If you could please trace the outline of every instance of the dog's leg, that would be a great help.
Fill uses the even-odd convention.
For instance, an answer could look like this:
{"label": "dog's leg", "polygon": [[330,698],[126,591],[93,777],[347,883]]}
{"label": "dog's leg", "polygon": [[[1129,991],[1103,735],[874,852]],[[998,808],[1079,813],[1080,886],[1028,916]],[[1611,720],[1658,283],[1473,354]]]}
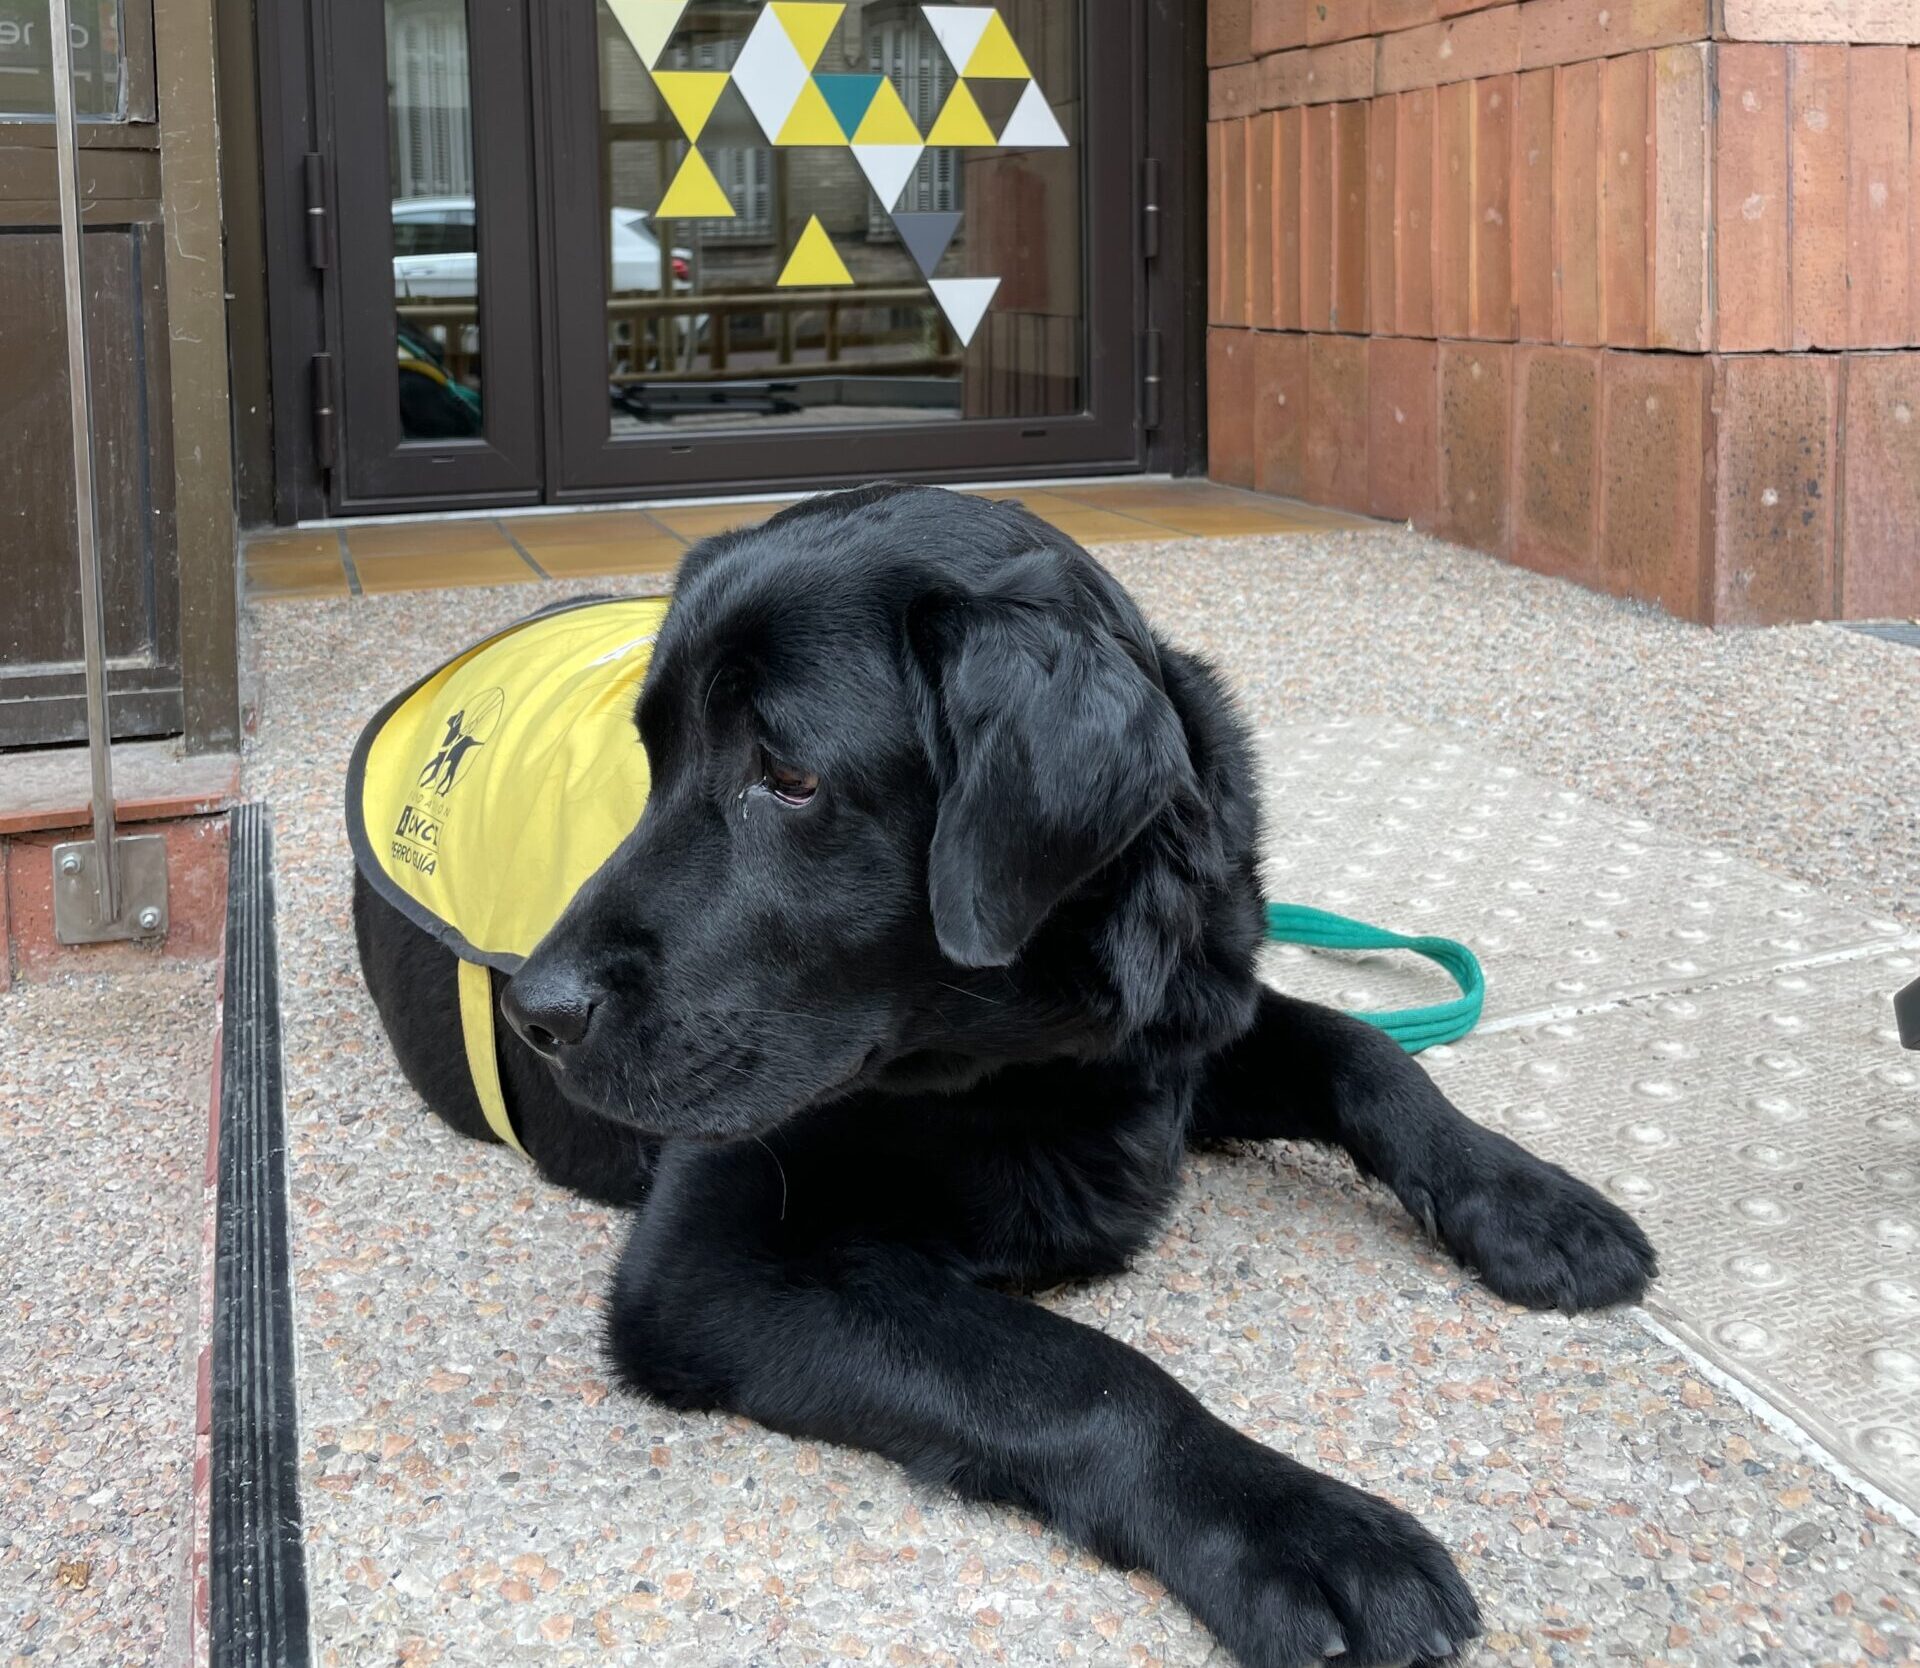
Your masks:
{"label": "dog's leg", "polygon": [[1476,1606],[1446,1551],[1401,1510],[1297,1464],[1232,1430],[1135,1350],[1023,1299],[971,1283],[950,1265],[907,1245],[834,1229],[806,1232],[806,1192],[789,1201],[771,1154],[757,1147],[697,1149],[669,1146],[616,1275],[608,1338],[617,1371],[632,1386],[672,1405],[733,1411],[789,1434],[865,1448],[970,1496],[1018,1505],[1117,1564],[1149,1568],[1250,1668],[1296,1668],[1338,1655],[1344,1668],[1445,1661],[1480,1628]]}
{"label": "dog's leg", "polygon": [[1345,1147],[1362,1171],[1381,1180],[1451,1253],[1504,1298],[1533,1307],[1581,1310],[1638,1299],[1657,1270],[1653,1250],[1635,1222],[1592,1188],[1461,1114],[1412,1058],[1380,1030],[1331,1010],[1265,990],[1254,1029],[1211,1063],[1196,1109],[1194,1132],[1198,1138],[1305,1139]]}

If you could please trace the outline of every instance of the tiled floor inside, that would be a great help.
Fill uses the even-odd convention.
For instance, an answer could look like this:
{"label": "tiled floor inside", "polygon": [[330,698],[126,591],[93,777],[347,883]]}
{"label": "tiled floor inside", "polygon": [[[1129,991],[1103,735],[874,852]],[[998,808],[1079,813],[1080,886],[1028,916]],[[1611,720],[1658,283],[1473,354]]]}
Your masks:
{"label": "tiled floor inside", "polygon": [[[1473,942],[1489,972],[1488,1024],[1430,1063],[1464,1107],[1584,1173],[1638,1210],[1666,1257],[1650,1311],[1569,1319],[1516,1312],[1459,1275],[1346,1162],[1282,1146],[1199,1157],[1169,1231],[1130,1274],[1048,1299],[1142,1348],[1245,1430],[1408,1505],[1457,1553],[1489,1616],[1473,1664],[1817,1667],[1920,1660],[1920,1191],[1920,1078],[1888,1034],[1886,996],[1920,961],[1920,811],[1886,786],[1909,768],[1920,655],[1828,626],[1716,636],[1388,528],[1308,528],[1094,543],[1168,636],[1216,658],[1260,731],[1274,894]],[[622,1222],[538,1184],[512,1156],[455,1139],[419,1107],[389,1057],[354,963],[339,792],[344,758],[369,708],[436,659],[581,583],[389,597],[364,590],[253,609],[249,641],[263,710],[245,787],[271,805],[277,829],[301,1386],[301,1441],[317,1661],[765,1663],[1220,1663],[1211,1641],[1151,1583],[1105,1569],[1012,1514],[965,1507],[866,1458],[633,1402],[607,1384],[596,1348],[601,1291]],[[1274,955],[1277,980],[1348,1006],[1439,994],[1395,962]],[[658,589],[646,573],[594,589]]]}
{"label": "tiled floor inside", "polygon": [[[763,520],[793,500],[745,503],[690,503],[671,506],[379,523],[341,523],[320,528],[260,533],[249,540],[244,554],[248,594],[256,598],[377,594],[385,592],[672,572],[687,546],[710,533]],[[1180,537],[1323,531],[1368,525],[1359,518],[1200,481],[1136,480],[980,489],[984,497],[1014,497],[1081,543],[1128,543]]]}

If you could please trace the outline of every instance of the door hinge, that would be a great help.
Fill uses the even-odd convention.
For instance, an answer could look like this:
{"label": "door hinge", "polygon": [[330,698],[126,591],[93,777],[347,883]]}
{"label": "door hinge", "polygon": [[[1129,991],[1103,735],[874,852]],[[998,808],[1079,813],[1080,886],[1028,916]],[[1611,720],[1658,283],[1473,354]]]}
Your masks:
{"label": "door hinge", "polygon": [[1143,370],[1142,393],[1142,421],[1144,429],[1150,432],[1158,429],[1162,420],[1162,334],[1158,329],[1145,331],[1142,338]]}
{"label": "door hinge", "polygon": [[304,158],[306,246],[310,268],[325,271],[330,261],[330,218],[324,157],[318,153],[307,153]]}
{"label": "door hinge", "polygon": [[334,365],[330,352],[313,355],[311,362],[311,376],[313,436],[316,461],[322,470],[331,470],[335,464],[338,440],[338,415],[336,403]]}
{"label": "door hinge", "polygon": [[1141,232],[1143,257],[1148,260],[1156,259],[1160,252],[1161,232],[1161,171],[1158,159],[1148,157],[1142,161],[1142,221]]}

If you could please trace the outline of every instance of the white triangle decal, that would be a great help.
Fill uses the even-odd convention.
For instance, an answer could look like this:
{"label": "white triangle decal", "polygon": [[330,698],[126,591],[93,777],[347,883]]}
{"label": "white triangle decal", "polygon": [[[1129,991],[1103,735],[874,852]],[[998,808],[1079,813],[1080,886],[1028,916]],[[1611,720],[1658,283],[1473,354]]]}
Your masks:
{"label": "white triangle decal", "polygon": [[986,6],[946,5],[923,5],[921,9],[937,36],[956,74],[963,73],[994,14],[994,8]]}
{"label": "white triangle decal", "polygon": [[808,79],[808,70],[773,10],[761,11],[731,70],[733,79],[770,143],[775,143]]}
{"label": "white triangle decal", "polygon": [[855,145],[850,148],[885,210],[890,214],[925,150],[924,145]]}
{"label": "white triangle decal", "polygon": [[678,25],[688,0],[608,0],[613,15],[647,69],[653,68]]}
{"label": "white triangle decal", "polygon": [[945,316],[964,347],[969,345],[1001,282],[999,277],[930,279],[930,286]]}
{"label": "white triangle decal", "polygon": [[1069,142],[1037,82],[1029,82],[999,138],[1001,147],[1038,148],[1066,147]]}

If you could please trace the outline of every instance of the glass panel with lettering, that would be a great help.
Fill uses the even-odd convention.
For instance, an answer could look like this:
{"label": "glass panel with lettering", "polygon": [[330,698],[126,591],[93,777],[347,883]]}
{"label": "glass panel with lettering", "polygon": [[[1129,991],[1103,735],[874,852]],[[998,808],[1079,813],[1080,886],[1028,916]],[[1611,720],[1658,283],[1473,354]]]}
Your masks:
{"label": "glass panel with lettering", "polygon": [[441,441],[482,435],[479,257],[466,0],[386,0],[393,274],[396,315],[398,398],[402,438]]}
{"label": "glass panel with lettering", "polygon": [[611,433],[631,436],[703,428],[866,425],[1073,415],[1086,409],[1085,155],[1080,144],[1084,0],[1004,0],[996,7],[927,7],[899,0],[764,6],[744,0],[704,0],[656,36],[675,8],[599,5],[601,163]]}
{"label": "glass panel with lettering", "polygon": [[[122,55],[122,17],[120,0],[73,0],[70,8],[76,115],[80,121],[124,121],[126,109],[125,66]],[[50,119],[53,111],[48,0],[0,0],[0,120]]]}

